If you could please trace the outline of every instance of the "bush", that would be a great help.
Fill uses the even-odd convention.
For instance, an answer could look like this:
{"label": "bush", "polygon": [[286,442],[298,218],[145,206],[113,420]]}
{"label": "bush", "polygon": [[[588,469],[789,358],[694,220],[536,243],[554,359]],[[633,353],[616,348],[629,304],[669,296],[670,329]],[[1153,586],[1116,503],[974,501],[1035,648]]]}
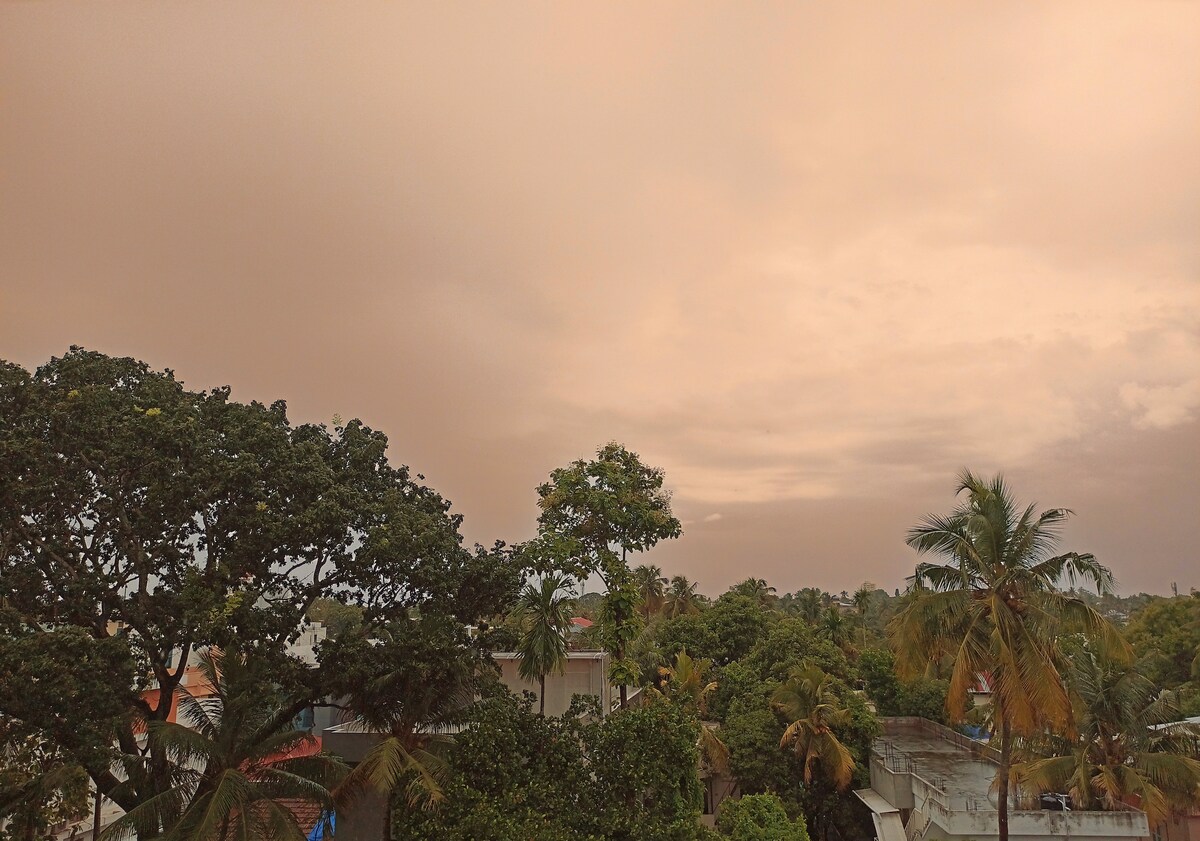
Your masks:
{"label": "bush", "polygon": [[809,841],[809,836],[804,818],[789,819],[783,804],[777,796],[770,794],[746,795],[738,800],[728,800],[723,805],[716,826],[723,836],[740,841]]}

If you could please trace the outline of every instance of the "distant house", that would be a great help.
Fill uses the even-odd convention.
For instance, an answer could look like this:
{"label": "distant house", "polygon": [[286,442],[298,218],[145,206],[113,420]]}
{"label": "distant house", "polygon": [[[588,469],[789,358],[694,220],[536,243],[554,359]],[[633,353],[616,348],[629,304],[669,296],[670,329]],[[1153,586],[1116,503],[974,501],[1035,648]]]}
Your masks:
{"label": "distant house", "polygon": [[994,690],[994,679],[991,672],[979,672],[975,674],[974,680],[968,691],[975,707],[983,707],[991,702]]}
{"label": "distant house", "polygon": [[[568,651],[563,674],[547,674],[546,679],[546,716],[560,715],[568,711],[573,695],[593,696],[599,699],[602,717],[619,705],[619,688],[609,684],[607,677],[610,657],[607,653],[598,651]],[[493,658],[500,668],[501,680],[508,689],[516,694],[527,691],[537,694],[541,691],[537,681],[525,681],[518,673],[520,659],[516,652],[498,652],[493,654]],[[630,703],[640,703],[641,687],[628,687],[627,696]],[[579,619],[590,624],[589,620]]]}

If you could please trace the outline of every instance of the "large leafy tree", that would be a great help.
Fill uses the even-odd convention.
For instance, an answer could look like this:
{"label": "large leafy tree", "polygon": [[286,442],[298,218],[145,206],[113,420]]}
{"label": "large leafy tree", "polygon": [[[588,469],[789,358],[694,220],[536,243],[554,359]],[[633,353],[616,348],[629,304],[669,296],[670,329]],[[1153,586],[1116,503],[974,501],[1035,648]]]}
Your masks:
{"label": "large leafy tree", "polygon": [[545,714],[545,680],[547,674],[562,672],[567,659],[567,638],[570,628],[573,600],[569,590],[570,580],[564,576],[552,573],[545,575],[538,584],[529,583],[521,592],[513,612],[520,629],[517,648],[519,659],[518,671],[522,678],[539,682],[539,695],[540,713]]}
{"label": "large leafy tree", "polygon": [[[387,459],[387,437],[355,421],[333,428],[290,424],[284,404],[237,403],[227,389],[188,391],[171,371],[155,371],[143,362],[75,349],[32,372],[0,362],[0,598],[10,632],[0,637],[0,712],[50,736],[65,753],[85,767],[101,792],[129,811],[171,789],[171,763],[164,747],[136,737],[143,727],[170,719],[190,653],[239,641],[247,653],[270,665],[271,678],[288,696],[274,711],[279,723],[328,694],[328,669],[309,669],[286,655],[288,642],[300,633],[305,613],[319,598],[330,597],[361,607],[366,627],[416,611],[468,621],[496,612],[512,598],[519,577],[503,552],[464,551],[448,502]],[[77,678],[98,714],[79,715],[73,693],[51,692],[49,681],[31,683],[21,677],[31,656],[63,685]],[[126,785],[112,770],[114,761],[141,764],[145,771]],[[79,658],[105,661],[109,668],[83,671]]]}
{"label": "large leafy tree", "polygon": [[625,655],[628,643],[637,634],[624,626],[637,620],[637,594],[628,565],[629,553],[649,550],[660,541],[681,536],[682,526],[672,513],[669,492],[665,490],[663,470],[644,465],[637,454],[614,442],[598,449],[595,460],[576,460],[569,465],[552,471],[549,481],[539,486],[539,556],[550,558],[559,570],[582,582],[594,574],[600,576],[608,590],[606,615],[610,621],[620,623],[606,634],[609,653],[613,656],[612,679],[620,685],[621,705],[626,704],[626,686],[636,674],[636,664]]}
{"label": "large leafy tree", "polygon": [[[299,825],[287,800],[300,800],[321,807],[321,814],[333,814],[332,790],[348,770],[338,759],[317,753],[315,739],[274,714],[289,698],[277,691],[255,656],[246,657],[235,650],[224,653],[209,651],[200,656],[202,679],[193,687],[177,687],[178,721],[152,721],[146,738],[169,760],[172,786],[124,814],[101,835],[103,841],[131,838],[161,838],[165,841],[226,841],[237,837],[301,841],[313,827]],[[124,770],[131,788],[152,768],[127,757]]]}
{"label": "large leafy tree", "polygon": [[1156,599],[1133,615],[1124,632],[1140,659],[1144,661],[1147,675],[1159,686],[1175,688],[1200,675],[1196,668],[1200,660],[1200,592],[1187,596]]}
{"label": "large leafy tree", "polygon": [[1123,646],[1115,630],[1082,599],[1061,592],[1059,582],[1087,579],[1101,592],[1112,590],[1112,574],[1090,554],[1054,554],[1062,525],[1072,512],[1061,507],[1038,512],[1035,504],[1020,507],[1001,476],[985,480],[966,470],[960,475],[958,489],[963,501],[948,515],[930,515],[910,530],[907,541],[918,553],[940,555],[942,563],[920,562],[910,582],[914,597],[889,625],[899,669],[914,676],[949,654],[954,663],[947,698],[948,713],[954,721],[963,718],[970,689],[978,672],[991,672],[994,682],[994,717],[1000,749],[998,825],[1001,841],[1008,839],[1008,796],[1015,739],[1036,734],[1048,727],[1065,732],[1070,727],[1071,701],[1056,665],[1054,641],[1064,628],[1085,631],[1115,649]]}
{"label": "large leafy tree", "polygon": [[66,760],[61,750],[42,734],[30,731],[10,719],[0,718],[0,810],[0,841],[34,841],[46,837],[52,825],[64,821],[81,819],[88,813],[89,801],[87,775],[81,767]]}
{"label": "large leafy tree", "polygon": [[1166,819],[1172,811],[1184,812],[1200,806],[1200,758],[1196,754],[1200,726],[1180,721],[1177,692],[1161,691],[1137,667],[1085,648],[1072,653],[1067,674],[1078,734],[1072,739],[1060,734],[1044,734],[1028,742],[1031,758],[1017,767],[1017,776],[1023,787],[1038,792],[1069,792],[1076,809],[1116,808],[1135,799],[1154,825]]}

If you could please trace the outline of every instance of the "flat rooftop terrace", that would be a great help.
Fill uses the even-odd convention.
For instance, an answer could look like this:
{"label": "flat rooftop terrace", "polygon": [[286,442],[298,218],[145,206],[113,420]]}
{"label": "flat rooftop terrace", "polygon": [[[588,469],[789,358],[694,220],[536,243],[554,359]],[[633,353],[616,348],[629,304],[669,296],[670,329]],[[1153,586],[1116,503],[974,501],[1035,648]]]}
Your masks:
{"label": "flat rooftop terrace", "polygon": [[[945,804],[951,809],[996,810],[996,795],[991,791],[998,769],[998,765],[984,757],[992,749],[933,723],[920,719],[892,718],[884,720],[884,734],[876,741],[875,750],[896,770],[907,770],[942,790],[949,802]],[[897,767],[908,762],[910,767]]]}

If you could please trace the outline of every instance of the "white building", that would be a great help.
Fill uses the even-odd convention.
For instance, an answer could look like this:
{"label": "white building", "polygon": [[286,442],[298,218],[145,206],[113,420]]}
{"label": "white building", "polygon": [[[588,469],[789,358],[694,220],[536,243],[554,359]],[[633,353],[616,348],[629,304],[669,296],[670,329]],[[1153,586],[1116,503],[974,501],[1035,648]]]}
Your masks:
{"label": "white building", "polygon": [[[997,800],[992,785],[997,773],[997,750],[942,726],[919,718],[884,718],[884,735],[874,743],[870,760],[871,788],[854,792],[871,811],[878,841],[966,841],[987,841],[998,838]],[[1142,811],[1131,808],[1115,811],[1087,811],[1063,809],[1025,809],[1009,807],[1009,836],[1012,841],[1037,841],[1055,836],[1080,841],[1148,838],[1148,820]]]}

